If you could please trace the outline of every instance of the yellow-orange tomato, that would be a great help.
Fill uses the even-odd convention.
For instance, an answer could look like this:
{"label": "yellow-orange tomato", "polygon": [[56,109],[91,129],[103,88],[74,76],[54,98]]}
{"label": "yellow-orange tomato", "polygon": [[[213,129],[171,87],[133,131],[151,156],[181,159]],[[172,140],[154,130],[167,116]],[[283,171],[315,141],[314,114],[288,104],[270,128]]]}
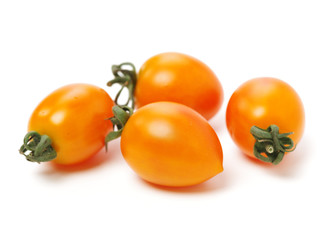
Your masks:
{"label": "yellow-orange tomato", "polygon": [[221,85],[216,76],[210,68],[202,62],[190,56],[179,53],[169,52],[156,55],[146,61],[140,69],[137,77],[137,81],[135,89],[135,102],[138,108],[153,102],[164,101],[169,101],[183,104],[195,110],[207,119],[213,117],[219,110],[223,101],[223,90]]}
{"label": "yellow-orange tomato", "polygon": [[102,88],[87,84],[73,84],[59,88],[46,97],[37,107],[32,114],[28,126],[28,131],[35,131],[42,135],[48,135],[52,141],[52,146],[57,153],[57,158],[51,161],[57,163],[67,165],[73,164],[85,161],[97,153],[104,145],[107,133],[111,131],[113,127],[112,122],[105,119],[113,117],[112,108],[114,103],[108,94]]}
{"label": "yellow-orange tomato", "polygon": [[[266,129],[271,125],[275,125],[279,127],[279,133],[292,133],[288,137],[292,139],[295,144],[299,142],[303,134],[305,122],[304,109],[300,98],[293,88],[285,82],[275,78],[263,77],[265,78],[256,78],[248,81],[243,84],[234,92],[229,101],[226,113],[226,121],[228,130],[233,140],[244,153],[251,157],[254,157],[254,149],[255,139],[250,132],[251,126],[256,126],[262,129]],[[283,144],[289,145],[288,141],[281,137]],[[263,144],[267,140],[261,140]],[[269,150],[273,151],[274,148],[270,148]]]}
{"label": "yellow-orange tomato", "polygon": [[130,117],[123,130],[121,138],[121,150],[124,157],[127,162],[134,171],[145,180],[159,185],[170,186],[188,186],[200,183],[223,171],[222,163],[223,157],[222,148],[216,133],[204,118],[192,109],[181,104],[169,102],[157,102],[145,106],[139,109]]}

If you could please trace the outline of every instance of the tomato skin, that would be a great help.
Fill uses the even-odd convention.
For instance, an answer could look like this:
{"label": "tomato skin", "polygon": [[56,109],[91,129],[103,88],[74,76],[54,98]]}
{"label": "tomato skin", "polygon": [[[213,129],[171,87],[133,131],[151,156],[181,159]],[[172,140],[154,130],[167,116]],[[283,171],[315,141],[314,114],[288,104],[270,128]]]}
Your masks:
{"label": "tomato skin", "polygon": [[188,186],[200,183],[210,178],[223,171],[222,163],[223,159],[222,147],[215,132],[205,119],[199,114],[192,109],[181,104],[169,102],[157,102],[145,106],[137,110],[129,119],[124,128],[121,139],[121,149],[123,156],[132,169],[141,177],[147,181],[155,184],[167,186]]}
{"label": "tomato skin", "polygon": [[104,139],[108,132],[112,130],[113,126],[111,121],[105,120],[113,116],[112,109],[114,103],[108,94],[102,88],[87,84],[72,84],[60,88],[48,95],[36,108],[31,115],[28,126],[28,131],[36,131],[42,135],[48,135],[52,141],[52,146],[57,153],[57,158],[51,161],[60,164],[67,165],[75,164],[87,160],[97,153],[104,145]]}
{"label": "tomato skin", "polygon": [[226,122],[228,130],[233,140],[240,149],[247,155],[254,158],[253,149],[255,141],[254,137],[250,134],[250,129],[253,125],[263,129],[268,128],[272,123],[279,127],[281,133],[293,132],[289,137],[297,144],[303,135],[305,123],[305,117],[304,108],[301,99],[293,88],[283,81],[275,78],[265,77],[250,80],[241,85],[233,94],[230,99],[227,107],[226,116]]}
{"label": "tomato skin", "polygon": [[180,103],[190,107],[198,112],[207,119],[213,117],[219,110],[223,101],[223,89],[218,79],[211,69],[199,60],[184,54],[172,52],[158,54],[147,60],[139,70],[137,82],[135,90],[135,101],[138,108],[150,103],[160,101],[168,101]]}

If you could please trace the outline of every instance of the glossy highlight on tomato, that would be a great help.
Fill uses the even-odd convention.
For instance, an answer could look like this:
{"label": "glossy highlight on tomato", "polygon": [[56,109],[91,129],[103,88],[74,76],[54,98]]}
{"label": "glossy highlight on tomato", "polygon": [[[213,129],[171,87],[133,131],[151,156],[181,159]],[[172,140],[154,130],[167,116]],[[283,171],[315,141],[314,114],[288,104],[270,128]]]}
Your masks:
{"label": "glossy highlight on tomato", "polygon": [[[305,119],[304,107],[300,98],[296,92],[290,85],[283,81],[275,78],[265,77],[250,80],[241,85],[232,95],[227,106],[226,117],[227,128],[233,140],[240,149],[248,156],[277,164],[282,160],[283,154],[289,150],[300,141],[304,131]],[[259,135],[257,142],[252,131],[258,131]],[[267,138],[259,138],[259,137],[268,136]],[[280,158],[275,162],[275,157]],[[269,134],[276,136],[271,138]],[[255,153],[254,148],[257,152],[257,156]]]}
{"label": "glossy highlight on tomato", "polygon": [[169,186],[188,186],[197,184],[205,181],[223,171],[223,154],[221,145],[215,131],[203,117],[192,109],[181,104],[170,102],[155,102],[147,105],[137,110],[128,120],[123,130],[121,138],[121,149],[123,156],[129,165],[139,176],[147,181],[158,185]]}
{"label": "glossy highlight on tomato", "polygon": [[[56,158],[51,161],[63,165],[70,165],[82,162],[89,159],[105,146],[105,136],[112,130],[113,126],[111,122],[107,119],[113,116],[112,109],[114,103],[108,94],[102,89],[93,85],[87,84],[72,84],[60,88],[48,95],[36,108],[31,115],[28,126],[28,132],[33,131],[33,136],[39,139],[38,135],[44,136],[48,136],[52,143],[51,146],[56,152]],[[32,148],[38,142],[28,139]],[[27,158],[28,160],[31,157],[30,161],[34,161],[34,157],[31,153]],[[37,136],[34,132],[38,132]],[[38,158],[36,161],[39,162]]]}

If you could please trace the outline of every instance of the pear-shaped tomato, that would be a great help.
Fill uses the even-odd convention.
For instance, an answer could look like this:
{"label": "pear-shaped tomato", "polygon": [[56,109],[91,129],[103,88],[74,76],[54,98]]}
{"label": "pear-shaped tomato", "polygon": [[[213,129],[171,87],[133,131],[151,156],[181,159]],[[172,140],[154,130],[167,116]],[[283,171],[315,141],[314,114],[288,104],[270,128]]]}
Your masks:
{"label": "pear-shaped tomato", "polygon": [[28,127],[29,133],[25,136],[24,144],[19,151],[26,156],[27,160],[35,162],[41,162],[52,161],[59,164],[65,165],[69,165],[85,161],[98,152],[105,144],[105,136],[112,130],[113,126],[111,122],[107,119],[113,116],[112,108],[114,103],[108,94],[102,89],[93,85],[87,84],[72,84],[60,88],[48,95],[36,108],[31,115]]}
{"label": "pear-shaped tomato", "polygon": [[169,102],[156,102],[145,106],[139,109],[130,117],[123,130],[121,138],[121,150],[124,157],[127,162],[134,171],[145,180],[159,185],[170,186],[186,186],[198,184],[214,176],[223,171],[222,163],[223,159],[222,147],[216,133],[206,120],[198,113],[192,109],[181,104]]}
{"label": "pear-shaped tomato", "polygon": [[208,120],[214,116],[221,108],[224,96],[222,86],[219,80],[211,69],[203,62],[191,56],[185,54],[174,52],[167,52],[158,54],[148,59],[141,67],[137,74],[133,64],[128,62],[112,66],[112,72],[116,78],[108,82],[108,87],[118,83],[122,86],[114,101],[118,104],[118,98],[124,88],[128,88],[129,94],[128,100],[126,104],[132,103],[131,107],[134,108],[134,103],[137,108],[139,108],[153,102],[166,101],[180,103],[189,107],[197,111]]}

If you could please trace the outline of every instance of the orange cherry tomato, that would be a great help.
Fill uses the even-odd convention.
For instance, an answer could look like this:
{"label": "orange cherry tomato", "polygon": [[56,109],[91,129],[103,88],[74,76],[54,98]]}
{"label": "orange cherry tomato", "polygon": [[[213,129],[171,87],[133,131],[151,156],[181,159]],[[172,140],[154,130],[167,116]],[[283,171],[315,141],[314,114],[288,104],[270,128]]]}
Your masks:
{"label": "orange cherry tomato", "polygon": [[[112,130],[113,126],[107,119],[113,116],[112,109],[114,103],[108,94],[102,88],[87,84],[73,84],[59,88],[46,97],[37,107],[32,114],[28,126],[28,131],[34,131],[41,135],[45,135],[49,137],[52,142],[51,146],[55,151],[57,155],[52,161],[59,164],[69,165],[85,161],[97,153],[104,145],[106,135]],[[28,139],[30,144],[33,148],[35,143]],[[34,162],[34,159],[29,160]],[[36,161],[39,162],[38,158]]]}
{"label": "orange cherry tomato", "polygon": [[179,53],[169,52],[156,55],[146,61],[141,68],[138,73],[134,96],[135,96],[135,102],[138,108],[153,102],[164,101],[169,101],[183,104],[195,110],[207,119],[213,117],[219,110],[223,101],[223,90],[221,85],[216,76],[210,68],[202,62],[190,56]]}
{"label": "orange cherry tomato", "polygon": [[121,138],[121,149],[123,156],[132,169],[141,177],[147,181],[155,184],[167,186],[188,186],[200,183],[210,178],[223,171],[222,163],[223,157],[222,148],[216,133],[204,118],[194,110],[184,105],[170,102],[157,102],[145,106],[139,109],[130,117],[123,130]]}
{"label": "orange cherry tomato", "polygon": [[305,122],[305,117],[303,105],[301,99],[292,87],[286,83],[278,79],[274,78],[265,77],[250,80],[241,85],[232,95],[227,106],[226,117],[227,128],[233,140],[244,153],[248,156],[258,158],[264,161],[276,164],[280,162],[285,152],[292,150],[292,147],[299,142],[303,134]]}

